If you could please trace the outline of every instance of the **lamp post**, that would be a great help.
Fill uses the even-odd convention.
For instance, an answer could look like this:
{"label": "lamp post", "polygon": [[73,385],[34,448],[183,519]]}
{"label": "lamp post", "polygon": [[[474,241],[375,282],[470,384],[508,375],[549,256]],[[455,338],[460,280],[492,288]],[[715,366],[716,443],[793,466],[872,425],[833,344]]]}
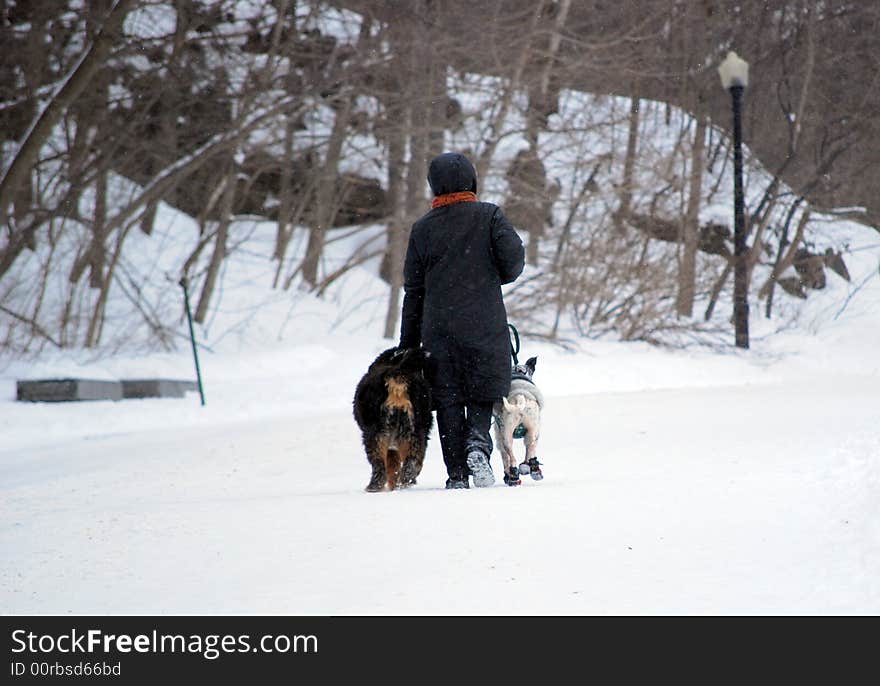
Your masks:
{"label": "lamp post", "polygon": [[742,94],[748,83],[748,64],[731,50],[718,69],[723,87],[730,92],[732,98],[733,116],[734,168],[734,268],[734,311],[735,343],[737,347],[749,348],[746,246],[746,236],[744,222],[744,207],[742,173],[742,143],[741,120]]}

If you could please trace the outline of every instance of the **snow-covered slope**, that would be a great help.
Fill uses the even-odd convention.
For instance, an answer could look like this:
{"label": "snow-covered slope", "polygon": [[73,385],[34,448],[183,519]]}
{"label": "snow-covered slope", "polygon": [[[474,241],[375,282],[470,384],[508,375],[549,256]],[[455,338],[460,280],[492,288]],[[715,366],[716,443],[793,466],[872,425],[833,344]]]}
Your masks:
{"label": "snow-covered slope", "polygon": [[852,285],[812,297],[797,329],[764,336],[760,316],[754,316],[752,351],[664,350],[641,344],[585,341],[573,352],[526,340],[521,354],[538,355],[537,379],[547,398],[539,456],[546,466],[544,482],[456,492],[442,490],[445,476],[435,431],[419,485],[408,492],[366,494],[369,471],[350,410],[354,386],[371,359],[390,343],[380,338],[386,291],[366,266],[348,273],[324,299],[246,287],[265,262],[243,256],[224,282],[230,294],[201,335],[207,407],[199,407],[197,393],[178,399],[49,405],[13,402],[15,378],[72,375],[102,378],[193,376],[190,351],[90,360],[82,354],[46,354],[35,362],[10,364],[4,371],[0,410],[0,605],[4,613],[623,614],[876,614],[880,609],[880,380],[875,344],[880,340],[880,281],[871,251],[854,252]]}
{"label": "snow-covered slope", "polygon": [[[354,387],[373,357],[394,342],[381,337],[389,289],[377,278],[378,256],[347,272],[320,297],[297,290],[272,290],[274,225],[245,219],[233,223],[229,256],[209,319],[198,331],[208,406],[193,393],[182,399],[30,405],[14,401],[16,379],[58,377],[194,377],[176,271],[199,237],[193,221],[163,206],[152,237],[133,233],[119,268],[138,293],[114,291],[107,307],[107,342],[99,351],[47,350],[32,360],[4,360],[0,380],[0,611],[6,613],[101,613],[526,614],[875,614],[880,612],[880,299],[880,239],[868,228],[815,216],[810,238],[817,250],[846,243],[851,283],[836,277],[783,318],[766,321],[753,301],[751,350],[688,348],[677,350],[583,339],[565,349],[526,338],[521,355],[538,355],[536,378],[547,400],[539,454],[547,479],[520,487],[448,492],[436,432],[418,486],[406,492],[365,494],[369,470],[350,410]],[[366,254],[383,246],[383,226],[331,231],[324,267],[328,274],[359,248]],[[161,313],[173,350],[150,353],[148,326],[130,318],[134,302],[146,312]],[[19,290],[26,301],[32,269],[50,268],[38,255],[3,288]],[[58,267],[46,293],[63,292],[69,270]],[[504,185],[497,173],[487,184],[489,199],[501,200]],[[558,139],[548,160],[564,167],[566,148]],[[516,154],[513,136],[499,150],[500,160]],[[302,255],[304,231],[290,254]]]}

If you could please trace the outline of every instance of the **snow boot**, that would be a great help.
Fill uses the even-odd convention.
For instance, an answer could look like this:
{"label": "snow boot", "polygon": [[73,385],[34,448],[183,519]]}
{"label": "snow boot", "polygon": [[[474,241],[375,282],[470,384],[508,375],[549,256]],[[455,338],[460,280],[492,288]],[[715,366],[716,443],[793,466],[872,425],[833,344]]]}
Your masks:
{"label": "snow boot", "polygon": [[468,476],[464,476],[459,478],[455,478],[451,477],[446,480],[446,486],[445,486],[447,490],[460,489],[469,489],[469,485]]}
{"label": "snow boot", "polygon": [[493,485],[495,481],[494,474],[489,463],[489,459],[483,451],[475,450],[468,453],[467,460],[467,464],[474,481],[475,487],[488,487]]}
{"label": "snow boot", "polygon": [[533,480],[543,480],[543,475],[540,466],[541,465],[536,456],[525,462],[525,461],[519,465],[519,473],[523,475],[530,474]]}
{"label": "snow boot", "polygon": [[521,480],[518,471],[516,467],[512,467],[507,471],[505,473],[503,479],[505,484],[509,486],[516,486],[521,485]]}
{"label": "snow boot", "polygon": [[448,476],[449,477],[446,482],[446,489],[469,489],[469,475],[466,468],[461,468],[453,467]]}

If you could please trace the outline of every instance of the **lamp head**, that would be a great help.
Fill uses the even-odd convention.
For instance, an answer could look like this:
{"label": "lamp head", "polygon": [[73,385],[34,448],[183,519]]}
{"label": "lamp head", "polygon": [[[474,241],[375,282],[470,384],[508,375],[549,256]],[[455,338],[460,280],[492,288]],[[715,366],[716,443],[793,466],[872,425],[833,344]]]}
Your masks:
{"label": "lamp head", "polygon": [[729,51],[723,62],[719,65],[718,70],[723,87],[727,90],[735,86],[747,87],[748,83],[748,72],[749,66],[747,62],[743,60],[733,51]]}

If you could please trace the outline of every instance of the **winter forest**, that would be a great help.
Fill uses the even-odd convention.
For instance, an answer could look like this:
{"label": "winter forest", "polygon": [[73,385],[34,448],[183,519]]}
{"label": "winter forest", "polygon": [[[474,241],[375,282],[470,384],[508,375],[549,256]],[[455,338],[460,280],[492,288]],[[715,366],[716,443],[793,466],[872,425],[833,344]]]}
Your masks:
{"label": "winter forest", "polygon": [[[4,356],[24,356],[49,348],[170,350],[180,345],[180,279],[190,284],[195,322],[206,324],[222,300],[225,265],[243,254],[265,262],[258,286],[297,298],[304,293],[322,297],[346,272],[378,258],[385,292],[385,337],[395,337],[408,226],[427,208],[426,161],[447,148],[466,153],[477,165],[481,197],[502,205],[527,244],[528,272],[506,296],[509,314],[525,335],[564,344],[573,339],[607,337],[672,345],[730,343],[733,235],[730,97],[718,82],[717,65],[732,46],[750,62],[751,78],[743,100],[748,280],[753,309],[780,326],[828,280],[847,279],[847,238],[822,229],[841,216],[876,228],[880,219],[877,195],[880,92],[875,35],[880,6],[865,2],[667,1],[636,3],[492,0],[479,5],[450,1],[147,0],[5,0],[0,11],[0,129],[3,161],[0,183],[0,334]],[[192,233],[148,240],[163,228],[162,204],[192,217]],[[172,257],[143,259],[168,239],[179,246]]]}
{"label": "winter forest", "polygon": [[[0,614],[356,614],[809,615],[880,614],[880,1],[847,0],[0,0]],[[525,247],[525,267],[514,282],[498,287],[541,394],[539,457],[543,478],[503,484],[498,442],[485,450],[497,481],[485,487],[449,489],[436,419],[417,482],[404,490],[366,493],[372,470],[353,411],[355,389],[371,362],[400,341],[404,260],[413,224],[431,208],[427,163],[445,150],[465,154],[476,168],[479,200],[500,205]],[[24,402],[18,383],[59,381],[120,387],[145,380],[183,384],[188,392],[72,402]],[[732,51],[749,64],[737,146],[734,92],[723,87],[718,68]],[[735,342],[743,298],[748,303],[749,348]]]}

